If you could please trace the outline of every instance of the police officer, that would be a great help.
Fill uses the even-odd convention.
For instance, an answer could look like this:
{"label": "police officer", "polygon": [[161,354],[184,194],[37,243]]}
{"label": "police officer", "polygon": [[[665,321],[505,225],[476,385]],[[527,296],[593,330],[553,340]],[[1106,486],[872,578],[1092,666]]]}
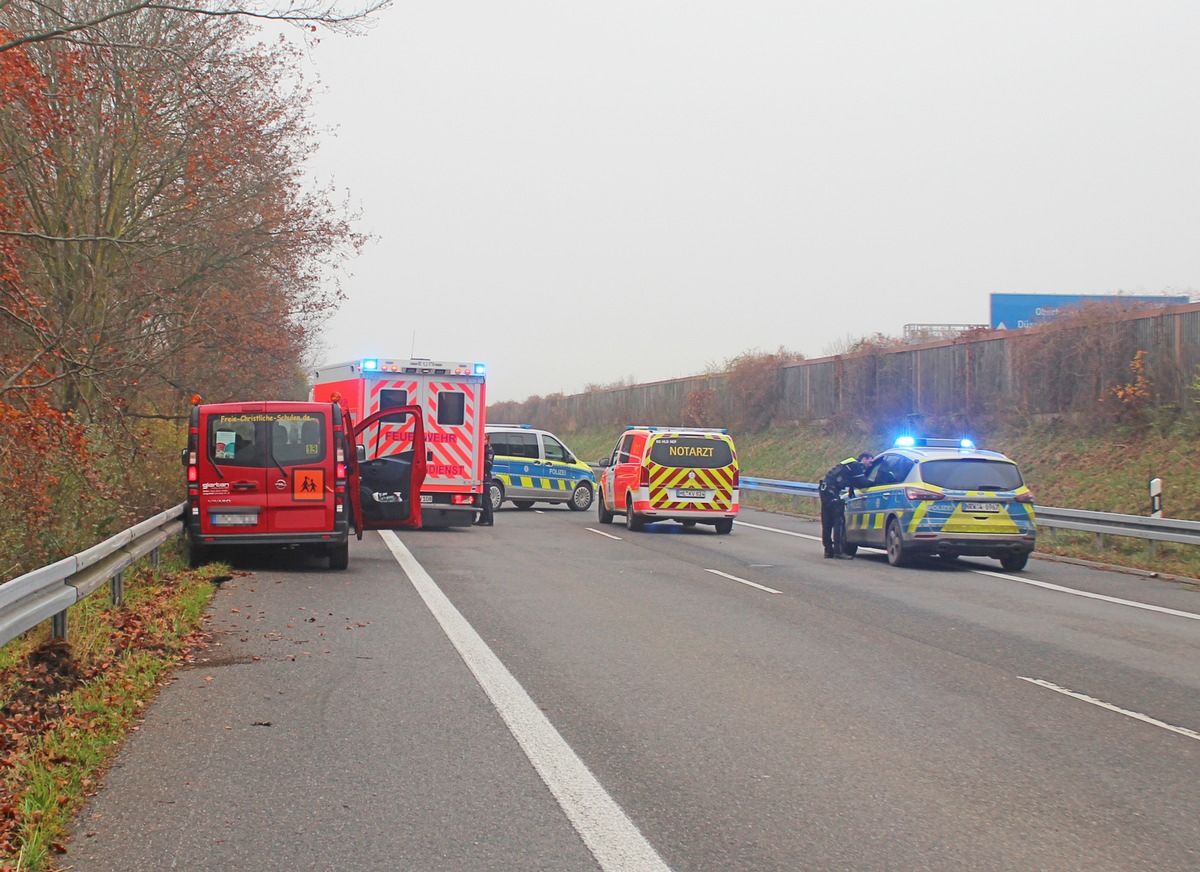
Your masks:
{"label": "police officer", "polygon": [[855,488],[863,488],[869,485],[866,473],[873,463],[873,455],[864,451],[856,457],[846,458],[829,470],[818,486],[821,506],[822,540],[825,558],[843,557],[848,555],[835,554],[832,539],[833,526],[843,509],[840,501],[843,490],[848,490],[852,493]]}
{"label": "police officer", "polygon": [[492,475],[494,459],[494,450],[490,443],[490,437],[484,434],[483,490],[481,511],[475,524],[482,526],[492,526],[494,522],[494,516],[491,498],[491,490],[490,486]]}

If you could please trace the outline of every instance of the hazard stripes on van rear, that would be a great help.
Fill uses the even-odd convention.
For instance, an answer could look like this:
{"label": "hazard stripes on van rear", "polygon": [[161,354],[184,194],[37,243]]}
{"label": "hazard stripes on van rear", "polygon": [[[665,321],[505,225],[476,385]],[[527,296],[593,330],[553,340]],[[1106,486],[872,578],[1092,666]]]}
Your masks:
{"label": "hazard stripes on van rear", "polygon": [[702,511],[730,512],[734,507],[734,466],[729,466],[710,469],[685,467],[666,467],[647,460],[647,469],[649,476],[649,504],[653,511],[666,512],[694,510]]}

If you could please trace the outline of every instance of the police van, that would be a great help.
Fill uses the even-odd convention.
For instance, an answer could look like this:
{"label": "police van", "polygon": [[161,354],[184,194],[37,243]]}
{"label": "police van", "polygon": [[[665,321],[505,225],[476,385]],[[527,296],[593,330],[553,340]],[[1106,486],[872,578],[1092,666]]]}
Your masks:
{"label": "police van", "polygon": [[517,508],[526,509],[538,502],[567,505],[573,511],[585,511],[591,506],[596,486],[595,474],[587,464],[579,460],[562,441],[549,431],[536,429],[528,425],[488,424],[485,430],[494,453],[493,469],[488,494],[494,511],[506,500],[510,500]]}
{"label": "police van", "polygon": [[600,491],[597,504],[598,521],[611,524],[615,514],[623,514],[628,530],[639,531],[648,523],[667,520],[678,521],[688,528],[699,524],[712,524],[718,534],[729,534],[739,510],[740,471],[734,442],[725,429],[629,426],[619,439],[610,457],[601,460]]}

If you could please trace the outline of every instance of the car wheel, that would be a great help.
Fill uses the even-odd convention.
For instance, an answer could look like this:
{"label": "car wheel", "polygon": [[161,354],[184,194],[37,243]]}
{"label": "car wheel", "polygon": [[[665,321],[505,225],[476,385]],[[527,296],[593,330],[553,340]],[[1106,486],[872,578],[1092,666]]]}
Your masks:
{"label": "car wheel", "polygon": [[633,497],[632,493],[627,493],[626,500],[626,509],[625,513],[626,527],[629,531],[634,532],[641,531],[645,525],[644,519],[637,515],[633,508]]}
{"label": "car wheel", "polygon": [[208,550],[203,546],[193,543],[189,541],[187,551],[188,566],[192,569],[196,569],[208,563]]}
{"label": "car wheel", "polygon": [[717,533],[722,535],[731,533],[733,528],[733,518],[724,518],[716,521],[714,525]]}
{"label": "car wheel", "polygon": [[886,547],[888,562],[893,566],[904,566],[908,561],[908,556],[905,551],[900,524],[897,518],[892,518],[888,523],[886,530]]}
{"label": "car wheel", "polygon": [[1010,572],[1015,572],[1023,570],[1028,562],[1028,553],[1011,553],[1000,558],[1001,565],[1004,570]]}
{"label": "car wheel", "polygon": [[597,514],[599,523],[604,524],[611,524],[614,519],[614,513],[608,509],[605,501],[603,491],[598,494],[597,507]]}
{"label": "car wheel", "polygon": [[593,493],[590,485],[583,483],[578,486],[574,490],[568,505],[571,510],[578,511],[585,511],[590,507],[593,497]]}
{"label": "car wheel", "polygon": [[329,568],[332,570],[347,570],[349,563],[349,544],[347,542],[339,545],[329,546],[328,553]]}
{"label": "car wheel", "polygon": [[504,488],[502,483],[496,479],[490,482],[488,490],[488,495],[492,508],[493,512],[497,511],[504,500]]}
{"label": "car wheel", "polygon": [[519,509],[523,510],[527,510],[531,508],[534,504],[534,500],[513,500],[514,505]]}
{"label": "car wheel", "polygon": [[848,556],[852,557],[856,555],[859,546],[855,544],[845,543],[843,545],[843,553]]}

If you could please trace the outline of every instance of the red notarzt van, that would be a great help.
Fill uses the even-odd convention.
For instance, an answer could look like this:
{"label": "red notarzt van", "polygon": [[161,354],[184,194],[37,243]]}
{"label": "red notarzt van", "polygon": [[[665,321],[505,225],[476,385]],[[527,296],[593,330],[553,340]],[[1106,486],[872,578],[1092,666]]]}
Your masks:
{"label": "red notarzt van", "polygon": [[204,562],[212,547],[230,545],[299,546],[328,556],[331,570],[348,568],[348,536],[358,475],[355,440],[348,414],[336,400],[324,403],[267,401],[193,405],[187,446],[184,452],[187,484],[186,525],[190,549],[189,563],[194,567]]}

